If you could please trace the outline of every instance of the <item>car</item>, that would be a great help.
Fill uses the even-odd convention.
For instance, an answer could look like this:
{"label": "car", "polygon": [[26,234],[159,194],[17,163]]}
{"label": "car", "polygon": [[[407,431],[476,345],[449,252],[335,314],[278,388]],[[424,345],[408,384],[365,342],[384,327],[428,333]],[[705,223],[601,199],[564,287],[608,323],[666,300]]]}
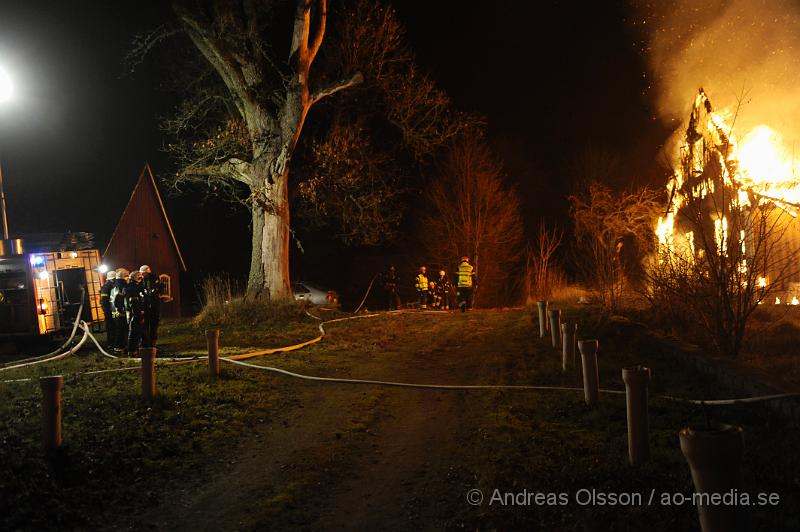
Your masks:
{"label": "car", "polygon": [[303,281],[292,283],[292,289],[295,300],[308,301],[315,305],[331,305],[335,306],[339,304],[338,295],[335,291],[323,289]]}

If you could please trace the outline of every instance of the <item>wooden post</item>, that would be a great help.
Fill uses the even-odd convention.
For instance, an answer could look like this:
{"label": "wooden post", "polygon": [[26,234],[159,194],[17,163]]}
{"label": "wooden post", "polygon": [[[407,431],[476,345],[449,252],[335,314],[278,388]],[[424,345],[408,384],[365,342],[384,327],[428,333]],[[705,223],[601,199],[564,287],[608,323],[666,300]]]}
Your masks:
{"label": "wooden post", "polygon": [[42,431],[43,444],[45,451],[52,451],[58,448],[62,445],[62,410],[61,403],[63,383],[63,376],[59,376],[41,377],[39,381],[43,397],[42,401],[43,411],[43,433]]}
{"label": "wooden post", "polygon": [[597,354],[599,343],[597,339],[583,340],[578,342],[578,346],[581,353],[584,391],[586,405],[592,407],[597,404],[599,397],[599,380]]}
{"label": "wooden post", "polygon": [[219,341],[220,331],[216,328],[211,330],[206,330],[209,369],[210,375],[212,379],[218,378],[220,374],[219,347]]}
{"label": "wooden post", "polygon": [[575,352],[577,323],[573,321],[567,321],[561,324],[562,340],[562,371],[567,371],[569,367],[575,367]]}
{"label": "wooden post", "polygon": [[640,465],[650,458],[649,446],[648,392],[648,386],[650,378],[650,369],[643,366],[622,368],[622,377],[626,387],[626,402],[628,433],[629,463],[633,465]]}
{"label": "wooden post", "polygon": [[684,427],[679,434],[681,449],[690,467],[695,493],[704,494],[699,500],[697,507],[702,532],[739,532],[749,529],[747,507],[736,504],[709,504],[709,500],[702,498],[717,494],[741,493],[741,468],[743,449],[743,432],[741,427],[726,425]]}
{"label": "wooden post", "polygon": [[148,400],[154,399],[156,395],[155,364],[156,352],[156,348],[139,348],[138,353],[141,360],[141,380],[143,397]]}
{"label": "wooden post", "polygon": [[548,318],[547,314],[548,308],[548,301],[537,301],[538,312],[539,322],[539,326],[540,338],[545,338],[547,330]]}
{"label": "wooden post", "polygon": [[549,318],[552,343],[553,348],[557,349],[561,349],[561,340],[560,319],[561,313],[559,309],[553,309],[548,311]]}

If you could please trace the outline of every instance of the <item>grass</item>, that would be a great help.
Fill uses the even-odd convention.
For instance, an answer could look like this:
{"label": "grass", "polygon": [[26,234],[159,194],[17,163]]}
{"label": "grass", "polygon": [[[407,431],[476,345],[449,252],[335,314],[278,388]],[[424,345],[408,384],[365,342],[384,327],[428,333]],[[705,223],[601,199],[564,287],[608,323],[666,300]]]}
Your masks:
{"label": "grass", "polygon": [[789,391],[800,391],[800,353],[797,349],[797,340],[800,336],[800,306],[778,306],[766,304],[759,307],[752,317],[748,327],[748,335],[745,349],[740,358],[740,363],[755,369],[775,384]]}
{"label": "grass", "polygon": [[[797,425],[785,423],[760,406],[705,409],[658,399],[661,394],[700,398],[725,397],[729,391],[659,355],[648,339],[626,335],[619,323],[584,305],[559,302],[564,317],[578,319],[580,336],[600,338],[600,386],[623,390],[620,370],[627,365],[643,364],[652,368],[650,415],[652,460],[640,468],[627,466],[624,398],[604,395],[598,408],[586,408],[579,393],[463,393],[460,405],[459,446],[448,450],[446,464],[441,465],[459,484],[431,497],[444,528],[572,530],[697,530],[695,508],[658,505],[651,507],[552,506],[510,507],[486,504],[476,509],[464,504],[463,495],[471,486],[483,489],[487,501],[493,490],[576,493],[580,489],[622,493],[692,493],[690,474],[678,446],[677,430],[690,423],[731,422],[745,427],[744,489],[780,493],[781,506],[753,511],[754,530],[796,530],[800,525],[800,458],[795,451],[800,442]],[[64,374],[64,447],[58,455],[44,460],[39,441],[39,395],[37,382],[0,384],[0,529],[102,529],[111,513],[128,515],[153,506],[159,497],[205,470],[209,461],[221,460],[260,425],[287,413],[299,421],[293,381],[274,380],[268,374],[224,366],[220,382],[210,382],[204,363],[158,368],[159,399],[151,404],[140,399],[137,372],[79,376],[82,371],[128,364],[88,355],[0,374],[6,379]],[[332,340],[279,358],[280,366],[321,375],[408,380],[420,377],[403,373],[414,353],[430,381],[505,382],[581,386],[578,371],[561,372],[560,359],[546,340],[531,337],[536,327],[535,309],[489,314],[469,331],[479,341],[478,329],[510,338],[499,351],[477,343],[474,352],[456,328],[461,314],[431,321],[431,315],[414,313],[331,324]],[[271,495],[269,529],[298,518],[315,486],[336,486],[336,470],[358,466],[362,451],[331,446],[325,462],[308,461]],[[222,322],[224,348],[234,351],[278,345],[317,332],[316,322],[304,315],[300,321],[271,321],[263,329]],[[177,352],[204,351],[203,324],[189,320],[167,320],[162,327],[164,342]],[[344,397],[364,404],[364,413],[374,412],[384,391],[366,388]],[[349,446],[348,430],[361,435],[372,423],[355,417],[334,440]],[[462,343],[458,351],[428,340],[422,331]],[[509,328],[496,333],[490,323]],[[518,344],[526,356],[512,349]]]}
{"label": "grass", "polygon": [[[652,368],[650,411],[651,460],[640,468],[627,465],[626,418],[624,397],[602,395],[599,407],[589,410],[576,395],[541,394],[524,404],[508,393],[484,397],[480,410],[486,411],[470,438],[481,443],[460,458],[478,473],[478,486],[487,500],[493,491],[567,493],[570,501],[566,506],[550,505],[519,507],[483,504],[480,515],[463,515],[458,526],[468,529],[512,529],[532,526],[542,530],[697,530],[697,516],[695,507],[646,503],[652,490],[660,497],[677,492],[689,496],[693,489],[689,471],[678,445],[678,429],[690,424],[726,422],[744,426],[746,447],[743,463],[744,490],[748,492],[778,492],[782,503],[776,508],[752,508],[753,530],[796,530],[800,525],[798,502],[800,460],[793,450],[800,442],[796,423],[786,424],[761,405],[707,409],[660,399],[659,394],[693,397],[727,396],[728,392],[699,374],[683,370],[648,347],[648,341],[617,334],[615,322],[603,319],[587,309],[565,307],[563,313],[579,319],[584,337],[600,337],[599,363],[601,387],[623,389],[621,367],[641,363]],[[581,387],[577,372],[564,377],[547,339],[535,340],[532,357],[543,360],[536,367],[536,380]],[[643,506],[582,506],[575,503],[575,496],[582,488],[602,493],[643,494]],[[524,373],[522,366],[509,369],[516,376]]]}
{"label": "grass", "polygon": [[[0,384],[0,490],[0,529],[98,528],[104,520],[99,508],[122,510],[142,504],[147,505],[176,476],[188,475],[204,464],[208,457],[246,437],[249,427],[266,421],[287,399],[279,395],[267,376],[223,366],[220,382],[210,381],[205,363],[157,368],[158,399],[150,404],[140,397],[139,371],[100,374],[94,376],[80,375],[90,370],[133,366],[132,362],[89,355],[72,357],[51,363],[2,372],[2,379],[33,378],[30,382]],[[196,319],[165,319],[160,329],[160,354],[200,355],[206,352],[205,328],[221,328],[222,354],[245,352],[259,348],[290,345],[318,336],[317,322],[305,313],[306,308],[290,302],[274,306],[237,302],[223,309],[211,308]],[[39,376],[65,374],[63,397],[63,430],[65,444],[57,455],[44,459],[41,443]]]}
{"label": "grass", "polygon": [[[210,382],[203,364],[160,369],[157,375],[159,397],[151,404],[140,399],[138,372],[114,373],[88,377],[66,378],[63,395],[63,428],[65,444],[57,455],[45,460],[39,441],[40,427],[38,383],[21,383],[0,386],[0,461],[4,466],[0,481],[0,529],[51,529],[57,523],[68,528],[96,528],[103,522],[100,508],[120,510],[145,502],[176,476],[186,474],[203,463],[207,455],[226,445],[233,434],[245,434],[250,425],[266,418],[279,400],[272,386],[258,375],[234,375],[226,370],[220,383]],[[38,369],[34,373],[69,373],[86,368],[86,360],[65,361],[50,370]],[[105,365],[95,359],[93,366]]]}

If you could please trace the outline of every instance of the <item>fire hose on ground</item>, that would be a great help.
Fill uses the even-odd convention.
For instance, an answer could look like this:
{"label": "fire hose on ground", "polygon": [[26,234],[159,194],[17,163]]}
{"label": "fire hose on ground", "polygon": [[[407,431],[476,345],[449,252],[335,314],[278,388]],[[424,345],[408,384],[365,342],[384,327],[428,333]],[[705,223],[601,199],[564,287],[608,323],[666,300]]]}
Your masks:
{"label": "fire hose on ground", "polygon": [[[221,361],[248,368],[271,372],[303,380],[345,384],[355,384],[420,389],[451,390],[526,390],[583,392],[583,388],[558,386],[500,384],[490,385],[478,384],[466,385],[458,384],[414,383],[365,379],[354,379],[316,376],[302,374],[271,366],[264,366],[243,362],[242,360],[264,355],[293,351],[321,341],[327,335],[323,325],[356,319],[372,318],[388,314],[402,313],[404,311],[392,311],[386,313],[344,317],[323,321],[307,311],[307,315],[320,321],[318,327],[320,335],[310,340],[289,346],[268,349],[224,357],[219,357]],[[682,398],[666,395],[659,395],[653,397],[675,402],[707,406],[717,406],[755,403],[800,397],[800,393],[795,392],[743,398],[707,400]],[[77,352],[89,338],[104,356],[114,359],[120,358],[105,351],[91,332],[87,323],[81,320],[80,326],[84,332],[82,339],[69,350],[46,359],[36,360],[2,368],[0,370],[13,369],[62,359]],[[206,359],[208,357],[172,357],[158,359],[170,365],[183,365]],[[80,373],[75,375],[92,375],[139,370],[138,365],[127,368],[114,368]],[[625,390],[600,389],[598,392],[609,395],[625,395]],[[5,383],[30,381],[32,379],[15,379],[0,382]],[[139,361],[139,358],[126,358],[122,360]],[[72,331],[77,331],[77,325]]]}

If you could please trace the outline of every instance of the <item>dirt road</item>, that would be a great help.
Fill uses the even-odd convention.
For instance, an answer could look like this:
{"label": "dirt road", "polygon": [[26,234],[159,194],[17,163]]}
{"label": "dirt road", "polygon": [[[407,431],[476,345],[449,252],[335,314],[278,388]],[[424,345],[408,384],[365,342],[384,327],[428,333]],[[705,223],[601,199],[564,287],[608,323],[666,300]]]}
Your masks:
{"label": "dirt road", "polygon": [[[567,309],[580,320],[580,333],[600,339],[600,380],[604,388],[622,389],[621,368],[639,363],[652,369],[650,420],[651,461],[639,468],[628,465],[625,396],[604,394],[596,408],[586,408],[581,392],[500,390],[428,390],[305,381],[254,369],[226,366],[227,379],[217,384],[229,388],[242,383],[268,390],[254,425],[228,445],[211,451],[212,461],[193,472],[173,479],[168,490],[144,492],[141,500],[156,502],[141,514],[142,504],[133,504],[106,527],[123,530],[551,530],[579,532],[649,530],[657,532],[698,529],[697,512],[691,505],[651,504],[610,505],[580,502],[577,494],[691,494],[692,482],[678,443],[677,432],[688,424],[726,422],[745,427],[748,447],[742,462],[744,481],[750,492],[775,492],[782,498],[778,507],[752,509],[753,530],[798,530],[798,479],[785,473],[798,470],[797,454],[792,452],[800,438],[796,427],[783,425],[759,405],[710,410],[659,398],[659,394],[699,398],[726,397],[726,389],[658,352],[647,338],[622,333],[614,320],[598,319],[590,309]],[[445,384],[524,384],[581,386],[578,368],[562,373],[559,354],[547,340],[535,337],[531,315],[522,310],[493,310],[459,314],[408,312],[330,324],[325,340],[305,350],[257,359],[256,363],[319,376]],[[539,503],[516,503],[518,495],[540,494],[562,498]],[[208,382],[198,375],[193,382]]]}
{"label": "dirt road", "polygon": [[[396,529],[403,530],[454,527],[480,510],[465,503],[465,493],[476,485],[476,475],[469,465],[471,451],[480,448],[475,421],[492,413],[486,411],[485,392],[420,390],[308,382],[269,376],[279,380],[287,398],[275,418],[253,429],[243,443],[220,451],[219,460],[192,481],[181,480],[146,517],[127,523],[133,528],[153,528],[162,530],[323,529],[358,530]],[[260,362],[320,375],[427,383],[506,383],[513,371],[518,379],[531,351],[531,320],[523,312],[473,312],[465,314],[408,313],[331,325],[325,341],[309,350]]]}

